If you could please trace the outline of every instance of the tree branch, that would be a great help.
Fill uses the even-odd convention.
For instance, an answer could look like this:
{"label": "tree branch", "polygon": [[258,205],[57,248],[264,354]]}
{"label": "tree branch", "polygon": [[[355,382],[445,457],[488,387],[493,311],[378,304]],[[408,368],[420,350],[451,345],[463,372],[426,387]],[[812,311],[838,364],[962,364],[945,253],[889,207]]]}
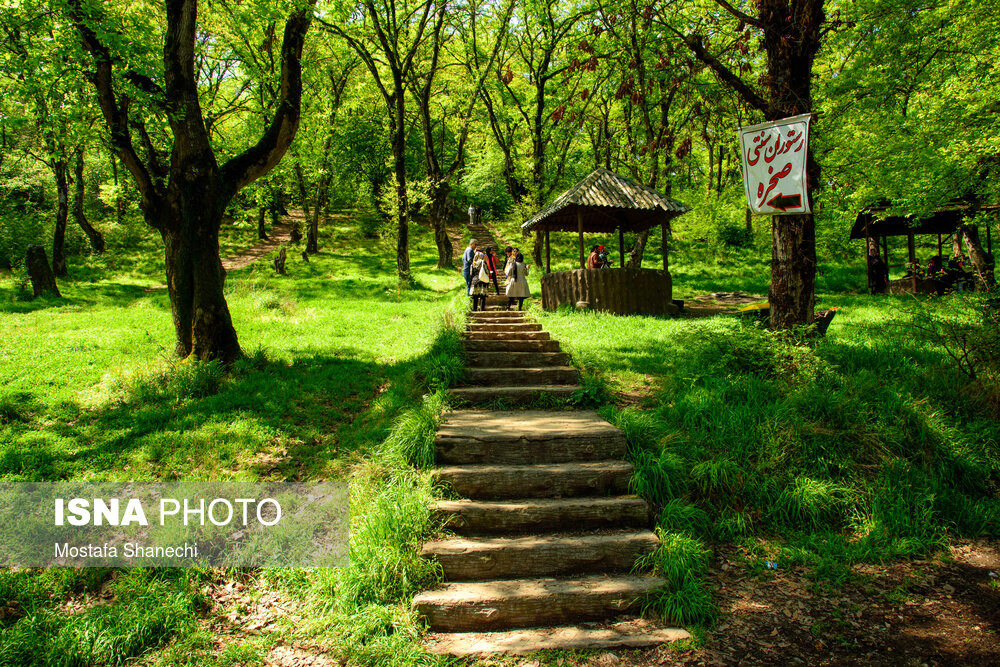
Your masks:
{"label": "tree branch", "polygon": [[80,0],[70,0],[70,15],[80,35],[83,47],[94,59],[95,71],[92,78],[104,118],[110,133],[111,143],[119,158],[136,181],[142,200],[143,210],[149,210],[157,205],[162,196],[150,174],[135,150],[129,129],[128,110],[128,99],[124,97],[119,101],[113,87],[113,59],[110,52],[87,23]]}
{"label": "tree branch", "polygon": [[761,21],[755,17],[746,14],[738,10],[727,2],[726,0],[715,0],[716,3],[725,9],[736,18],[759,29],[763,29],[763,25]]}
{"label": "tree branch", "polygon": [[770,107],[769,103],[756,91],[705,49],[700,35],[684,36],[678,32],[688,47],[700,61],[709,66],[721,80],[732,88],[746,103],[767,115]]}
{"label": "tree branch", "polygon": [[316,0],[309,0],[308,6],[290,16],[285,26],[282,47],[281,88],[282,98],[272,122],[257,144],[229,160],[222,168],[222,179],[227,188],[235,192],[270,171],[281,159],[291,143],[299,126],[302,94],[301,59],[306,33],[310,25]]}

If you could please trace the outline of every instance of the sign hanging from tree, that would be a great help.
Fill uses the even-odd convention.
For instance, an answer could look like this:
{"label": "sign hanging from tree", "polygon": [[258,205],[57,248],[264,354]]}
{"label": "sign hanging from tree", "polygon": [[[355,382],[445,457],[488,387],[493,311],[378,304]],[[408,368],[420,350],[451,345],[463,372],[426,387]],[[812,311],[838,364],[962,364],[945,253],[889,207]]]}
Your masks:
{"label": "sign hanging from tree", "polygon": [[752,213],[768,215],[784,215],[810,213],[811,209],[807,192],[806,170],[808,150],[808,136],[811,113],[770,122],[739,128],[739,137],[747,201]]}

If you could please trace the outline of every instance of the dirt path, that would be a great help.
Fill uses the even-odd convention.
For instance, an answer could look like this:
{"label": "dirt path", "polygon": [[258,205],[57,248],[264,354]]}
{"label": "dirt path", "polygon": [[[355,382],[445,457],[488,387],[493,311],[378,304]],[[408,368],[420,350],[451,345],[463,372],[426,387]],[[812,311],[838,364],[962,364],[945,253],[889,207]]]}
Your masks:
{"label": "dirt path", "polygon": [[825,590],[808,577],[802,568],[768,570],[762,567],[748,567],[745,554],[731,545],[717,549],[711,580],[721,617],[701,649],[680,652],[664,646],[651,650],[596,655],[576,664],[581,665],[817,665],[980,666],[1000,664],[1000,542],[984,540],[958,543],[935,558],[893,564],[856,566],[853,579],[838,590]]}
{"label": "dirt path", "polygon": [[259,242],[255,245],[239,253],[222,259],[223,267],[227,273],[245,268],[265,256],[273,250],[290,241],[291,232],[295,223],[299,223],[300,229],[304,229],[306,222],[302,210],[295,210],[289,215],[283,217],[281,222],[272,226],[268,240]]}
{"label": "dirt path", "polygon": [[[268,240],[264,241],[259,241],[253,246],[221,260],[224,270],[228,273],[245,268],[265,256],[273,250],[290,241],[292,229],[297,221],[302,230],[305,226],[305,218],[302,210],[295,210],[290,214],[283,217],[281,222],[272,226]],[[145,289],[146,293],[167,290],[167,284],[158,284]]]}

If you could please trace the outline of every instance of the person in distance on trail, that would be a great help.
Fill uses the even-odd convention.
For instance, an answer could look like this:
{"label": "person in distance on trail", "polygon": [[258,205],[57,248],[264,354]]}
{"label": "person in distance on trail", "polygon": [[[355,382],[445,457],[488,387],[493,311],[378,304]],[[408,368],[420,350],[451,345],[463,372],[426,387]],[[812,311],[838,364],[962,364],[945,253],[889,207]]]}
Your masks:
{"label": "person in distance on trail", "polygon": [[469,222],[470,226],[475,224],[477,220],[477,210],[474,204],[470,203],[469,210],[468,208]]}
{"label": "person in distance on trail", "polygon": [[471,266],[475,254],[477,250],[478,244],[476,239],[471,239],[467,248],[463,254],[462,261],[462,274],[465,280],[468,292],[471,285]]}
{"label": "person in distance on trail", "polygon": [[477,311],[477,305],[479,310],[485,311],[486,297],[488,293],[489,281],[489,274],[485,265],[485,257],[484,253],[480,251],[476,251],[471,266],[471,283],[468,293],[472,300],[472,310]]}
{"label": "person in distance on trail", "polygon": [[517,253],[512,262],[508,262],[505,272],[509,279],[506,290],[506,294],[508,298],[508,303],[506,309],[509,310],[516,300],[518,306],[518,311],[522,310],[524,299],[530,297],[530,290],[527,283],[528,267],[524,262],[523,254]]}
{"label": "person in distance on trail", "polygon": [[493,247],[487,247],[485,253],[484,264],[493,283],[498,297],[500,294],[497,277],[498,263],[499,260],[494,251]]}

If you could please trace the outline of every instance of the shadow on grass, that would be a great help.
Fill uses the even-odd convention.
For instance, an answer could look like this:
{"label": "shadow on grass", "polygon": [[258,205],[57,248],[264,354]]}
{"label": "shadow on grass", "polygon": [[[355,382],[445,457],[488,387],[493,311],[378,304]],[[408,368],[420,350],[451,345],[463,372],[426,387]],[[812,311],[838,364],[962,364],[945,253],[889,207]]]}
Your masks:
{"label": "shadow on grass", "polygon": [[175,370],[126,381],[111,390],[117,398],[97,410],[63,406],[61,416],[28,414],[29,398],[9,406],[0,433],[10,438],[9,445],[0,449],[0,478],[38,481],[76,478],[84,474],[106,479],[146,479],[155,480],[241,478],[299,481],[336,476],[354,453],[363,452],[384,439],[397,415],[417,399],[409,379],[425,357],[398,363],[382,364],[364,358],[365,354],[345,349],[339,356],[316,355],[299,358],[293,364],[265,361],[235,372],[212,391],[211,382],[171,375]]}

